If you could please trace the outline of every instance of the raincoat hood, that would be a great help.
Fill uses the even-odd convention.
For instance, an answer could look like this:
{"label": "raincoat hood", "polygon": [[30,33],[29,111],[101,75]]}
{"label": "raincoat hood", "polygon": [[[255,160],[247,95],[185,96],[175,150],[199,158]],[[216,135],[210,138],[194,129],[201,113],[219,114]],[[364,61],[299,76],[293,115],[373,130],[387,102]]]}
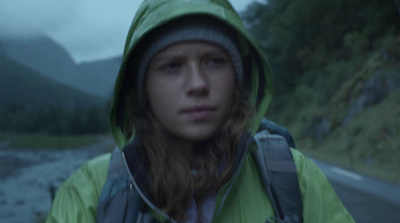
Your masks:
{"label": "raincoat hood", "polygon": [[249,126],[248,130],[252,135],[256,132],[271,100],[272,94],[272,79],[269,65],[263,54],[256,44],[251,40],[238,15],[228,1],[224,0],[144,0],[137,12],[128,32],[123,55],[123,60],[115,83],[112,107],[110,121],[112,134],[118,146],[122,148],[133,136],[126,137],[123,131],[124,115],[127,96],[127,88],[134,88],[138,84],[131,81],[136,79],[130,75],[136,75],[134,66],[135,62],[132,58],[141,51],[140,47],[148,34],[153,30],[167,23],[186,16],[207,16],[218,20],[232,29],[236,32],[239,50],[242,57],[244,70],[244,81],[248,89],[248,100],[256,109],[256,114]]}

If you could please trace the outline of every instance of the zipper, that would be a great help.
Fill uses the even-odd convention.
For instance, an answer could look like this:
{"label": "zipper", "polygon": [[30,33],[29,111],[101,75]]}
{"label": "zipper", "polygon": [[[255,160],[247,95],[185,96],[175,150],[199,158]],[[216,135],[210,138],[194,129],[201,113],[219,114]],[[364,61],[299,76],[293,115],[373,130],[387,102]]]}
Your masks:
{"label": "zipper", "polygon": [[240,173],[248,154],[248,151],[247,151],[250,145],[253,140],[252,137],[249,137],[246,142],[245,147],[245,151],[243,152],[243,156],[238,166],[237,170],[231,183],[227,189],[224,195],[218,210],[217,214],[212,218],[212,222],[215,222],[216,218],[217,220],[221,212],[225,202],[233,186],[236,182],[238,177],[239,177]]}

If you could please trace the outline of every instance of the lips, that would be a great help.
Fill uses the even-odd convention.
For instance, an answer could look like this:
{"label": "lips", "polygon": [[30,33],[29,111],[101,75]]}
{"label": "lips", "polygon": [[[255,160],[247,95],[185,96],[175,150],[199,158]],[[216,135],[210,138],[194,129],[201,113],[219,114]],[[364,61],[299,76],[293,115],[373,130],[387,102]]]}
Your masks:
{"label": "lips", "polygon": [[206,120],[210,118],[216,110],[216,107],[212,106],[208,106],[202,105],[200,106],[195,106],[187,108],[181,110],[181,113],[188,116],[192,119],[198,121],[202,120]]}

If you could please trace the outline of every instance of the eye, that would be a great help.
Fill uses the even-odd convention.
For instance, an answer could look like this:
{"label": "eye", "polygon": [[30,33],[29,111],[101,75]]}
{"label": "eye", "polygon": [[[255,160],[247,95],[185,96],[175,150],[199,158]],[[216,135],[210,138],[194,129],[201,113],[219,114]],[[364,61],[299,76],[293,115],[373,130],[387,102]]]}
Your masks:
{"label": "eye", "polygon": [[215,67],[221,67],[225,65],[229,62],[228,58],[227,58],[223,56],[213,56],[215,57],[210,57],[206,62],[205,64],[208,66]]}
{"label": "eye", "polygon": [[181,63],[177,62],[165,62],[167,63],[160,64],[157,69],[159,71],[166,73],[174,73],[178,71],[182,67]]}

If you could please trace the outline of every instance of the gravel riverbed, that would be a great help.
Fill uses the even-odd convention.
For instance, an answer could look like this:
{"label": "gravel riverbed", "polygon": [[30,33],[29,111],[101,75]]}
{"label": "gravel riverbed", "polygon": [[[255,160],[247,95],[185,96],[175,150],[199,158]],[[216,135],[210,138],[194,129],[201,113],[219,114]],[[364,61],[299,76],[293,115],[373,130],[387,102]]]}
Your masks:
{"label": "gravel riverbed", "polygon": [[9,148],[6,143],[0,143],[0,221],[6,223],[18,223],[35,222],[35,219],[43,219],[47,214],[51,206],[52,199],[51,196],[51,187],[57,187],[72,173],[82,164],[91,158],[111,150],[113,147],[113,141],[111,137],[106,137],[96,144],[79,148],[58,150],[18,149]]}

